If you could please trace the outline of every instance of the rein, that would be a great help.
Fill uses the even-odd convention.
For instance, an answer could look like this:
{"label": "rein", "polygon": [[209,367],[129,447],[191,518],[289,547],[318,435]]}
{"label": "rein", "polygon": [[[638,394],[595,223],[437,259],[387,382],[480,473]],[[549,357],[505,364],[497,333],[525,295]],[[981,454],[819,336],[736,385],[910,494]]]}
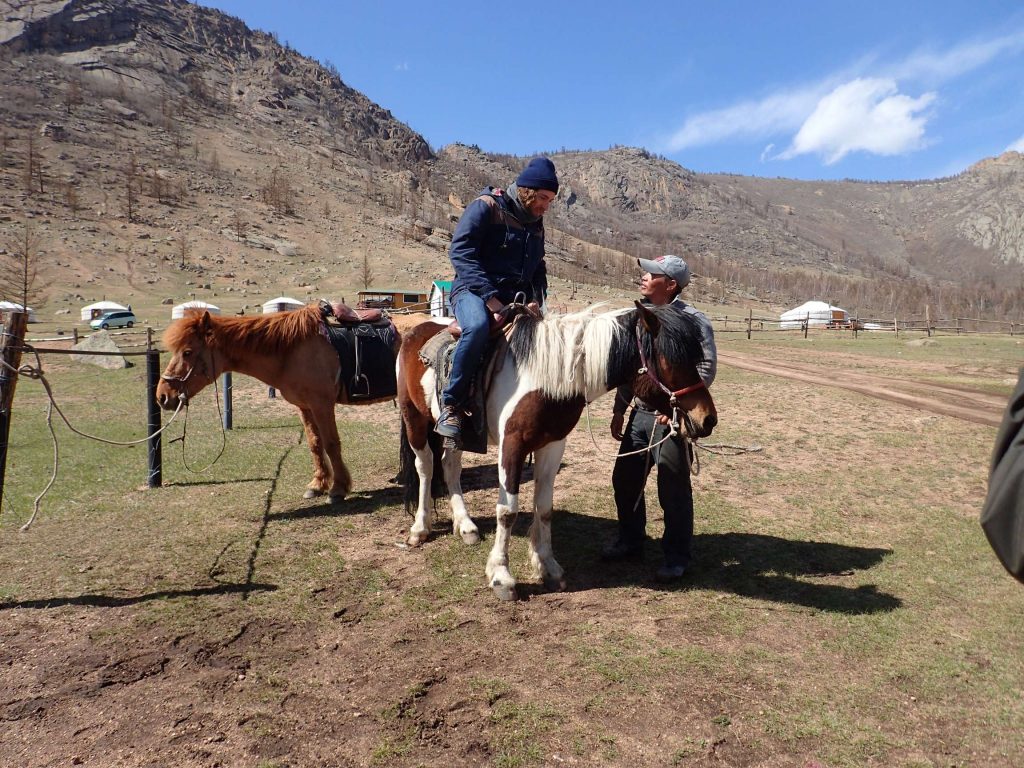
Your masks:
{"label": "rein", "polygon": [[[213,350],[208,348],[210,360],[208,370],[204,371],[210,377],[213,382],[222,439],[218,454],[211,462],[201,469],[194,469],[189,466],[186,456],[185,447],[188,425],[188,411],[189,397],[184,388],[180,388],[178,396],[178,410],[185,406],[185,416],[181,435],[169,441],[169,445],[180,440],[182,452],[182,463],[186,470],[193,474],[201,474],[214,465],[223,454],[226,447],[226,435],[221,408],[218,381],[217,376],[213,374],[214,367],[213,360]],[[192,365],[183,376],[161,374],[161,379],[170,382],[176,382],[180,385],[185,383],[192,375],[196,371],[197,365]],[[207,368],[205,362],[203,367]]]}

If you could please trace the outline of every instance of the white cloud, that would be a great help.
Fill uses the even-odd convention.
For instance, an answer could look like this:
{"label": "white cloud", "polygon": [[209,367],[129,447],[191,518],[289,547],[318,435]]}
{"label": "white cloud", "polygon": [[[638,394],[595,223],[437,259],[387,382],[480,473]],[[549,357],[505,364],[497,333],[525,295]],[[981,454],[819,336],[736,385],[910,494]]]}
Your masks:
{"label": "white cloud", "polygon": [[760,161],[763,162],[771,158],[775,146],[774,143],[769,143],[762,151],[760,157]]}
{"label": "white cloud", "polygon": [[702,113],[688,119],[666,142],[666,151],[676,152],[686,148],[717,143],[727,139],[761,137],[796,129],[812,109],[825,89],[820,85],[810,85],[801,89],[780,92],[758,100],[750,100],[725,108]]}
{"label": "white cloud", "polygon": [[409,71],[410,68],[408,62],[402,62],[395,65],[394,68],[395,71]]}
{"label": "white cloud", "polygon": [[823,156],[827,164],[833,164],[851,152],[864,151],[880,155],[898,155],[921,148],[925,144],[924,133],[929,116],[923,112],[935,99],[935,93],[926,93],[916,98],[901,94],[894,79],[859,78],[839,86],[819,101],[814,110],[799,129],[790,147],[779,155],[779,159],[789,159],[802,154],[817,154]]}
{"label": "white cloud", "polygon": [[1024,135],[1023,135],[1007,147],[1007,151],[1014,151],[1024,153]]}
{"label": "white cloud", "polygon": [[[773,146],[762,151],[762,160],[789,159],[802,154],[822,154],[828,163],[834,163],[853,150],[885,155],[900,154],[926,146],[925,129],[931,116],[925,109],[937,99],[935,89],[943,83],[985,65],[999,57],[1024,52],[1024,29],[997,38],[970,41],[939,52],[919,51],[886,66],[869,53],[846,68],[830,73],[821,79],[779,90],[758,99],[746,99],[728,106],[692,115],[661,146],[660,151],[674,153],[688,148],[723,143],[732,140],[777,140],[781,136],[796,133],[788,149],[772,157]],[[899,92],[907,89],[907,82],[918,83],[924,94],[914,98]]]}
{"label": "white cloud", "polygon": [[942,82],[983,66],[1001,55],[1020,53],[1024,48],[1024,29],[1011,34],[988,40],[977,40],[961,44],[942,52],[937,53],[922,51],[912,54],[902,61],[885,69],[885,74],[900,80],[910,79],[927,80]]}

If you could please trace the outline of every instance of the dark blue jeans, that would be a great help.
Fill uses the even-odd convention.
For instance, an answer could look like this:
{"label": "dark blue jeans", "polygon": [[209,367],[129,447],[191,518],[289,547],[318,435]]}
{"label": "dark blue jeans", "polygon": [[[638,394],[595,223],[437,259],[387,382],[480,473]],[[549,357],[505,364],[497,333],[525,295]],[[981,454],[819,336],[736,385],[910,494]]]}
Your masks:
{"label": "dark blue jeans", "polygon": [[[651,455],[644,453],[618,458],[613,471],[612,480],[619,524],[620,540],[628,544],[643,544],[647,519],[644,489],[651,467],[656,465],[659,502],[664,512],[664,534],[661,542],[666,566],[689,566],[693,530],[693,502],[686,442],[678,436],[661,444]],[[657,442],[665,437],[669,427],[655,424],[655,413],[636,408],[632,408],[619,449],[623,453],[645,448],[653,442]]]}
{"label": "dark blue jeans", "polygon": [[488,340],[491,313],[487,308],[483,299],[468,291],[463,290],[451,301],[454,313],[461,329],[461,335],[457,343],[452,362],[451,376],[442,396],[442,406],[459,406],[466,402],[474,378],[479,368]]}

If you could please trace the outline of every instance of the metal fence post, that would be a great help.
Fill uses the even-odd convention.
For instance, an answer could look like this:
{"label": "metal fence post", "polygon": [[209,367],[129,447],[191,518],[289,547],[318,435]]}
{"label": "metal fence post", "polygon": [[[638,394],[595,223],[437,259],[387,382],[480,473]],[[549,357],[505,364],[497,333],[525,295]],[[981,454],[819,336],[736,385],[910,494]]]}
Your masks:
{"label": "metal fence post", "polygon": [[148,417],[148,479],[147,484],[149,488],[157,488],[162,486],[162,436],[160,432],[162,421],[160,409],[156,399],[156,392],[160,379],[160,363],[158,350],[151,348],[146,351],[147,379]]}
{"label": "metal fence post", "polygon": [[226,371],[222,376],[223,390],[223,425],[225,430],[231,430],[233,421],[232,396],[232,376],[230,371]]}

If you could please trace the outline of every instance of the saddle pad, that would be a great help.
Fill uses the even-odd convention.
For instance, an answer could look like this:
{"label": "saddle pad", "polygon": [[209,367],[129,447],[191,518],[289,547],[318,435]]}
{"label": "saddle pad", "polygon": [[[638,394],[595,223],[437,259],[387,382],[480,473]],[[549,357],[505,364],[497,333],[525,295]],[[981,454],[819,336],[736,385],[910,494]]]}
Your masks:
{"label": "saddle pad", "polygon": [[[487,430],[484,415],[483,378],[487,366],[485,362],[478,373],[470,390],[469,401],[469,416],[463,419],[462,435],[459,447],[465,451],[482,454],[487,453]],[[450,377],[452,359],[457,342],[448,330],[443,330],[427,341],[419,351],[419,356],[423,363],[435,370],[435,381],[437,400],[441,402],[443,391]],[[485,361],[491,350],[490,344],[485,354]]]}
{"label": "saddle pad", "polygon": [[395,327],[389,320],[377,323],[363,323],[354,325],[336,326],[323,323],[324,334],[338,353],[341,370],[341,384],[345,389],[349,401],[392,398],[397,394],[394,347],[397,334]]}

